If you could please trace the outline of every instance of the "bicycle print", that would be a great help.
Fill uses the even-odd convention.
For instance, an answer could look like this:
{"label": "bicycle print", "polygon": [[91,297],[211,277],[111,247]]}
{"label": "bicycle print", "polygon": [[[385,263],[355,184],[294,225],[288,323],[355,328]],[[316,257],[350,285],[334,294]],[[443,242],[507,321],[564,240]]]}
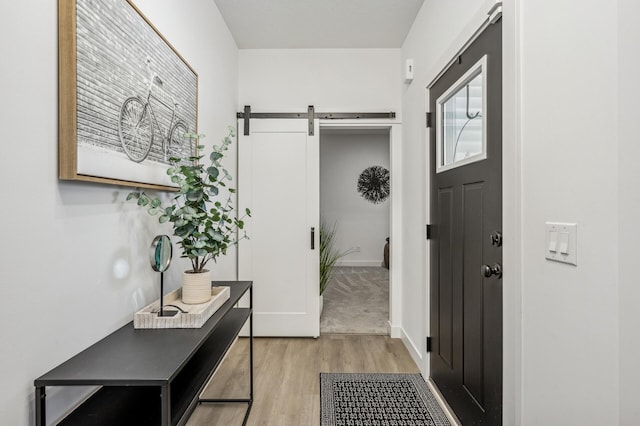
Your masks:
{"label": "bicycle print", "polygon": [[[163,80],[151,70],[151,58],[147,57],[146,62],[148,79],[145,81],[147,88],[145,97],[135,96],[128,97],[121,106],[118,123],[118,133],[123,150],[130,160],[139,163],[145,160],[148,156],[156,137],[161,137],[161,146],[165,163],[173,157],[184,157],[192,155],[191,142],[185,135],[189,132],[187,126],[183,120],[177,117],[178,103],[171,99],[170,103],[165,102],[153,93],[153,87],[163,88]],[[154,103],[159,104],[167,108],[171,114],[168,126],[163,127],[154,108]]]}

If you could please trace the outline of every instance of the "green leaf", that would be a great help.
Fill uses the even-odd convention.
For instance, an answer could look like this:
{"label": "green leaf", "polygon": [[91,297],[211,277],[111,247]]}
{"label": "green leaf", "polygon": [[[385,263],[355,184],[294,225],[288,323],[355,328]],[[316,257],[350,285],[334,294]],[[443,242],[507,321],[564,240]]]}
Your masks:
{"label": "green leaf", "polygon": [[126,199],[126,201],[129,201],[134,198],[138,198],[139,197],[139,193],[134,192],[130,192],[132,193],[129,193]]}
{"label": "green leaf", "polygon": [[248,216],[251,216],[251,212],[249,208],[247,208],[246,207],[245,212]]}
{"label": "green leaf", "polygon": [[210,166],[207,170],[209,177],[212,181],[216,179],[219,175],[219,169],[213,166]]}
{"label": "green leaf", "polygon": [[195,225],[189,223],[185,225],[178,227],[175,228],[174,233],[179,237],[184,239],[186,237],[190,236],[196,229]]}
{"label": "green leaf", "polygon": [[166,215],[161,215],[159,218],[159,223],[166,223],[169,219],[170,218],[169,216],[165,214]]}
{"label": "green leaf", "polygon": [[203,191],[201,190],[192,190],[187,192],[186,196],[188,201],[199,201],[201,200],[203,195]]}
{"label": "green leaf", "polygon": [[210,154],[210,160],[213,162],[222,158],[224,156],[219,152],[217,152],[215,151]]}
{"label": "green leaf", "polygon": [[207,252],[206,250],[202,249],[193,249],[189,252],[194,256],[200,257],[202,256],[206,256]]}

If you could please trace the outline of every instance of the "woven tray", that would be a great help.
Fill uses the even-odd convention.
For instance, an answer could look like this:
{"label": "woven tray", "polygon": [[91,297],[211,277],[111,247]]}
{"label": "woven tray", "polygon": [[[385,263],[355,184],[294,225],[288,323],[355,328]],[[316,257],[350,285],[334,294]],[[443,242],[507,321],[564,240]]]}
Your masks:
{"label": "woven tray", "polygon": [[165,310],[177,310],[176,308],[168,305],[174,305],[187,312],[185,313],[179,311],[174,317],[159,317],[157,314],[160,308],[160,303],[159,299],[134,314],[134,328],[139,329],[193,328],[199,328],[230,298],[230,287],[212,287],[212,297],[210,301],[201,304],[191,305],[182,303],[181,298],[181,289],[178,289],[164,296],[164,302]]}

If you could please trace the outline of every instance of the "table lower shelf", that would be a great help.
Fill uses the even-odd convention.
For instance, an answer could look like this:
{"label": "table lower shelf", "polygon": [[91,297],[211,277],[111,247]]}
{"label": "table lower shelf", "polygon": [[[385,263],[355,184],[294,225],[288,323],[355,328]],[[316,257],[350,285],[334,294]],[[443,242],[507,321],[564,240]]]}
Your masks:
{"label": "table lower shelf", "polygon": [[[118,425],[155,426],[161,424],[161,386],[137,386],[133,382],[131,386],[103,386],[59,423],[64,426],[78,425],[107,426]],[[198,396],[221,361],[251,313],[250,308],[235,308],[228,313],[209,337],[170,383],[171,425],[184,424],[198,402]]]}

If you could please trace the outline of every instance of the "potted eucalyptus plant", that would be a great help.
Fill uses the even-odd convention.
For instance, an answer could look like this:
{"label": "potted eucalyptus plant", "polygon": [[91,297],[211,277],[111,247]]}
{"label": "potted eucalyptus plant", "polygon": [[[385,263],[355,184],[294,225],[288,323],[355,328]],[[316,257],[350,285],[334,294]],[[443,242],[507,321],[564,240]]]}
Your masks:
{"label": "potted eucalyptus plant", "polygon": [[[183,272],[182,297],[183,302],[189,304],[203,303],[211,299],[211,272],[205,268],[210,261],[215,262],[220,255],[225,255],[229,248],[248,236],[244,230],[244,219],[251,216],[250,210],[246,209],[243,216],[239,218],[233,215],[232,194],[236,192],[234,188],[228,188],[228,195],[225,201],[216,200],[222,187],[232,178],[222,164],[223,155],[228,149],[235,134],[234,128],[229,126],[229,132],[220,145],[214,145],[208,159],[208,167],[201,162],[204,156],[171,157],[167,173],[179,189],[168,205],[164,206],[159,196],[151,196],[142,191],[133,191],[128,195],[127,200],[137,199],[137,205],[145,208],[150,215],[157,216],[160,223],[172,222],[174,235],[180,239],[178,243],[182,250],[182,257],[190,259],[191,269]],[[205,147],[198,142],[205,135],[188,133],[184,135],[196,143],[198,153]],[[241,229],[243,234],[239,236]]]}

